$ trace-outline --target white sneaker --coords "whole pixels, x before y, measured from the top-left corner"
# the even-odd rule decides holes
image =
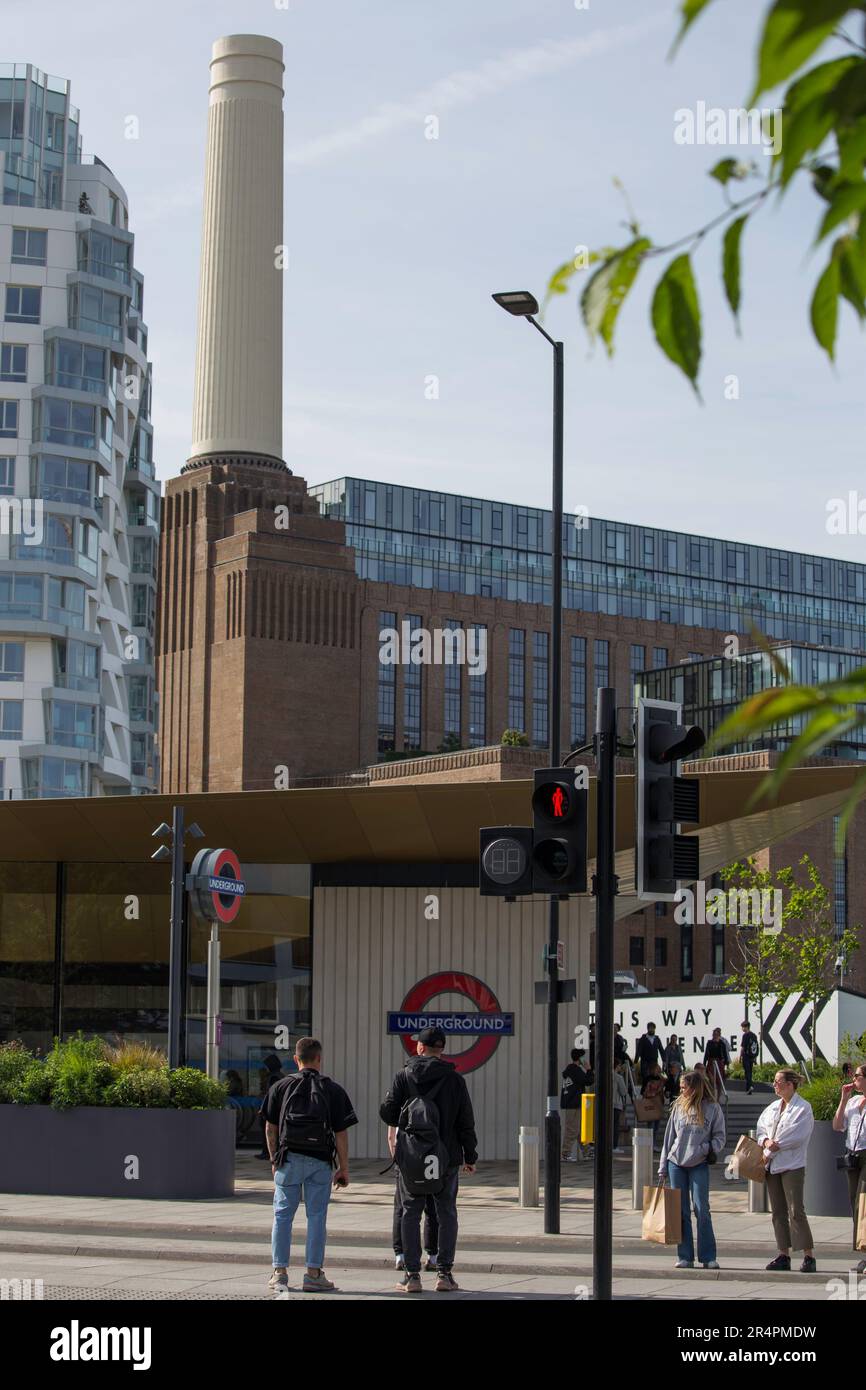
[[[678,1260],[675,1265],[675,1268],[680,1269],[694,1269],[694,1261]]]
[[[288,1287],[288,1278],[286,1268],[274,1268],[271,1276],[268,1282],[269,1287],[279,1290],[286,1290]]]
[[[625,1155],[626,1151],[623,1147],[617,1147],[612,1150],[614,1155],[620,1156]]]

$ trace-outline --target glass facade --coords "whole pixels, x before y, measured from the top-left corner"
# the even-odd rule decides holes
[[[485,660],[484,669],[468,667],[469,709],[469,747],[481,747],[487,744],[487,674]],[[487,652],[487,628],[483,625],[475,625],[468,630],[475,635],[475,653]]]
[[[586,740],[586,639],[582,637],[572,637],[570,656],[570,736],[572,749],[582,746]]]
[[[421,750],[422,713],[422,677],[423,669],[421,665],[409,662],[402,667],[403,677],[403,750]],[[412,634],[422,627],[421,615],[407,614],[404,620],[409,625],[409,629]]]
[[[378,724],[378,751],[380,756],[385,753],[394,751],[396,744],[396,663],[386,664],[380,660],[378,670],[377,714]],[[396,629],[397,621],[396,612],[383,611],[379,615],[379,631]]]
[[[549,633],[535,631],[533,635],[532,745],[535,747],[547,747],[549,739]]]
[[[822,646],[862,649],[866,643],[866,565],[764,547],[591,518],[583,529],[566,519],[563,525],[563,599],[565,608],[747,634],[752,623],[767,637]],[[545,510],[345,477],[310,488],[324,515],[344,520],[360,578],[468,594],[551,604],[550,545],[551,514]]]
[[[456,661],[444,664],[444,737],[446,743],[460,746],[462,742],[461,698],[462,694],[462,665]],[[445,624],[446,631],[461,631],[462,625],[458,620],[447,620]]]
[[[79,1029],[110,1041],[135,1040],[165,1048],[167,1040],[170,868],[159,864],[76,863],[0,863],[0,1043],[18,1038],[31,1048],[48,1049],[54,1036],[68,1037]],[[268,891],[247,893],[238,925],[221,928],[221,1076],[232,1070],[239,1076],[243,1095],[259,1097],[263,1058],[273,1051],[276,1027],[286,1027],[292,1040],[309,1033],[311,1025],[310,871],[307,866],[247,865],[246,879],[271,880]],[[202,1068],[205,1063],[206,968],[209,925],[190,915],[188,941],[186,1061]]]
[[[639,681],[639,693],[647,697],[682,703],[686,723],[699,725],[708,735],[749,696],[784,683],[764,651],[743,653],[735,658],[712,658],[683,663],[661,670],[644,672]],[[795,684],[812,684],[842,677],[863,665],[863,656],[851,652],[819,650],[791,645],[778,645],[774,651],[787,668]],[[773,750],[784,750],[803,729],[806,716],[795,716],[774,726],[755,743],[744,743],[726,747],[725,752],[744,752],[756,746]],[[822,755],[866,759],[866,729],[855,728],[847,732],[843,740],[823,748]]]
[[[525,707],[525,631],[520,629],[510,629],[509,634],[508,687],[508,727],[524,733],[526,720]]]

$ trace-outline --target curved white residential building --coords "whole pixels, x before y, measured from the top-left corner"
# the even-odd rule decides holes
[[[0,777],[4,798],[149,792],[157,783],[154,744],[156,709],[153,650],[159,511],[150,419],[151,379],[143,314],[143,279],[134,267],[126,192],[101,160],[82,155],[78,110],[69,103],[69,84],[24,64],[0,64],[0,623]]]

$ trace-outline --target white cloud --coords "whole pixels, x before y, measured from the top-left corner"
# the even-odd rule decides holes
[[[290,165],[312,165],[407,125],[423,121],[429,115],[439,115],[444,111],[467,105],[483,97],[493,95],[519,84],[563,69],[640,39],[650,32],[671,22],[666,13],[632,25],[622,25],[581,38],[561,40],[546,40],[528,49],[512,50],[473,69],[459,70],[441,79],[403,103],[386,103],[356,123],[288,150],[285,162]]]

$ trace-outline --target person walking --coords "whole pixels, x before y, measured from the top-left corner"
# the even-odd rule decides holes
[[[681,1076],[685,1068],[684,1056],[677,1034],[671,1034],[664,1050],[664,1071],[667,1079],[666,1092],[672,1102],[679,1093]]]
[[[751,1029],[750,1021],[746,1020],[741,1023],[740,1055],[739,1059],[743,1067],[747,1094],[753,1094],[753,1085],[752,1081],[753,1069],[759,1053],[759,1039]]]
[[[398,1288],[409,1295],[421,1293],[421,1220],[427,1192],[412,1190],[422,1184],[425,1173],[409,1172],[410,1157],[418,1155],[418,1130],[414,1127],[410,1137],[407,1121],[412,1108],[424,1114],[427,1127],[422,1138],[426,1138],[431,1151],[426,1162],[436,1158],[436,1171],[444,1162],[445,1172],[437,1176],[438,1187],[431,1190],[439,1223],[436,1292],[450,1292],[459,1289],[452,1273],[458,1230],[457,1199],[460,1172],[474,1174],[477,1161],[477,1143],[473,1110],[465,1080],[452,1063],[442,1057],[446,1044],[445,1033],[433,1026],[414,1035],[417,1053],[395,1077],[380,1108],[380,1116],[387,1125],[396,1127],[395,1156],[402,1204],[401,1237],[405,1274]]]
[[[848,1180],[854,1227],[854,1249],[857,1250],[857,1233],[860,1198],[866,1193],[866,1072],[861,1062],[855,1067],[850,1083],[843,1084],[839,1104],[832,1123],[834,1131],[846,1133],[845,1147],[848,1164],[846,1175]],[[857,1275],[866,1273],[866,1258],[862,1258],[856,1266]]]
[[[307,1223],[305,1268],[303,1292],[328,1292],[336,1287],[324,1274],[327,1212],[332,1187],[346,1188],[349,1180],[348,1129],[359,1122],[346,1091],[330,1078],[321,1075],[322,1043],[311,1037],[303,1037],[295,1045],[295,1061],[299,1070],[271,1086],[264,1103],[265,1132],[274,1180],[271,1288],[287,1290],[293,1220],[303,1194]]]
[[[270,1053],[264,1058],[260,1075],[260,1093],[262,1097],[262,1102],[258,1112],[260,1120],[262,1133],[262,1148],[256,1156],[257,1159],[266,1160],[270,1158],[266,1137],[266,1120],[265,1115],[268,1097],[271,1090],[284,1076],[281,1062],[275,1053]]]
[[[429,1194],[425,1197],[423,1232],[423,1244],[427,1259],[424,1267],[426,1271],[433,1272],[437,1270],[438,1246],[438,1220],[433,1196]],[[395,1185],[395,1194],[392,1227],[392,1242],[395,1258],[395,1267],[398,1272],[404,1270],[405,1266],[402,1243],[402,1198],[398,1179]],[[395,1159],[396,1143],[396,1126],[389,1126],[387,1140],[391,1158]]]
[[[571,1049],[571,1060],[562,1073],[563,1083],[561,1091],[560,1102],[563,1118],[563,1127],[561,1155],[563,1161],[583,1161],[586,1156],[580,1142],[582,1103],[582,1097],[587,1088],[588,1075],[583,1065],[584,1049]],[[572,1150],[576,1144],[577,1150],[577,1157],[572,1159]]]
[[[641,1098],[651,1102],[655,1102],[661,1107],[662,1117],[664,1113],[665,1081],[660,1067],[655,1063],[645,1075],[641,1083]],[[647,1122],[651,1124],[653,1137],[653,1148],[658,1147],[658,1133],[661,1122],[660,1117]]]
[[[804,1206],[805,1167],[809,1141],[814,1127],[812,1106],[797,1093],[802,1078],[793,1070],[781,1068],[773,1079],[777,1099],[764,1110],[759,1118],[756,1135],[764,1151],[767,1171],[766,1181],[778,1254],[765,1268],[771,1271],[790,1271],[790,1249],[801,1250],[805,1253],[799,1270],[805,1274],[816,1271],[813,1237]]]
[[[622,1063],[628,1061],[628,1049],[627,1040],[623,1037],[620,1023],[614,1023],[614,1059],[615,1063]]]
[[[696,1217],[698,1262],[706,1269],[718,1269],[716,1241],[711,1218],[709,1195],[709,1168],[725,1146],[726,1136],[724,1116],[720,1105],[713,1099],[706,1077],[693,1070],[683,1074],[680,1092],[671,1109],[662,1143],[658,1169],[660,1181],[667,1177],[671,1187],[681,1192],[682,1238],[677,1248],[676,1268],[693,1268],[695,1260],[694,1234],[692,1227],[692,1207]]]
[[[635,1057],[641,1079],[648,1074],[650,1069],[657,1064],[662,1066],[664,1050],[661,1040],[656,1034],[656,1026],[654,1022],[649,1022],[646,1031],[638,1040],[635,1051]]]
[[[725,1081],[730,1064],[730,1053],[727,1041],[722,1036],[722,1028],[715,1028],[712,1033],[711,1039],[706,1045],[704,1059],[704,1065],[712,1081],[714,1089],[717,1095],[725,1092]]]
[[[625,1063],[615,1061],[614,1065],[613,1112],[613,1154],[621,1155],[626,1152],[619,1144],[621,1125],[627,1102],[628,1092],[625,1074]]]

